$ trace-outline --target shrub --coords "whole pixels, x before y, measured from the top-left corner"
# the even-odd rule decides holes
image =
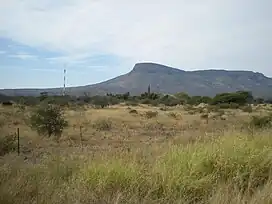
[[[268,128],[272,127],[272,116],[271,114],[267,116],[252,116],[252,118],[250,122],[250,126],[256,128]]]
[[[158,106],[159,105],[159,101],[157,100],[151,100],[151,101],[150,105],[154,106]]]
[[[176,92],[175,97],[181,100],[183,102],[181,103],[186,103],[190,100],[190,96],[186,93],[182,92],[178,93],[177,94]]]
[[[152,104],[152,100],[147,98],[146,99],[142,99],[140,102],[140,103],[145,104]]]
[[[161,107],[159,110],[164,111],[166,111],[170,108],[165,107]]]
[[[196,110],[197,112],[201,113],[201,114],[206,112],[206,109],[204,108],[197,108]]]
[[[30,118],[30,124],[31,128],[35,130],[41,135],[46,135],[50,137],[53,135],[56,136],[60,137],[62,133],[64,128],[68,126],[68,122],[65,120],[63,111],[62,110],[59,106],[53,105],[47,104],[49,105],[42,106],[33,112]]]
[[[216,106],[220,109],[238,109],[239,108],[239,104],[235,103],[221,103]]]
[[[6,120],[5,117],[4,117],[0,115],[0,128],[4,127],[6,123],[5,120]]]
[[[133,109],[128,112],[131,114],[138,114],[138,111],[134,109]]]
[[[145,114],[146,117],[149,118],[157,117],[158,116],[158,112],[156,111],[147,111]]]
[[[116,105],[120,103],[120,100],[116,98],[112,97],[110,97],[109,100],[109,104],[112,105]]]
[[[104,108],[110,105],[110,103],[108,97],[102,96],[96,96],[94,97],[93,97],[91,102],[92,102],[93,105],[97,108]]]
[[[191,97],[188,101],[188,103],[191,105],[198,105],[202,103],[206,104],[211,102],[213,100],[209,97],[205,96],[204,97],[200,96],[195,96]]]
[[[188,114],[193,115],[196,113],[194,110],[190,110],[189,112],[188,110]]]
[[[181,101],[172,97],[172,98],[165,99],[159,102],[162,104],[166,106],[176,106],[182,103],[181,102]]]
[[[135,101],[130,101],[125,104],[128,106],[137,106],[139,104]]]
[[[241,106],[239,104],[235,103],[230,103],[230,109],[237,109]]]
[[[249,105],[248,106],[242,107],[242,110],[245,112],[252,113],[253,111],[252,107]]]
[[[177,98],[174,96],[170,95],[166,95],[164,96],[159,99],[159,103],[164,105],[167,106],[174,106],[178,105],[182,103],[181,101],[182,100]]]
[[[202,119],[208,119],[209,115],[207,114],[203,114],[199,117]]]
[[[171,112],[167,115],[170,115],[168,116],[176,119],[178,118],[178,114],[174,112]]]
[[[209,112],[213,112],[211,111],[218,112],[220,109],[220,107],[216,105],[209,105],[207,108]]]
[[[218,94],[212,99],[211,104],[213,105],[225,103],[235,103],[240,105],[244,105],[245,104],[253,101],[253,98],[251,93],[246,91],[237,91],[239,92],[231,93],[224,93]]]
[[[0,136],[0,156],[2,156],[11,152],[15,151],[17,146],[16,141],[16,135],[8,135],[6,136]]]
[[[97,119],[99,120],[95,121],[93,125],[92,124],[93,128],[94,128],[99,131],[108,131],[112,129],[112,121],[108,119]]]

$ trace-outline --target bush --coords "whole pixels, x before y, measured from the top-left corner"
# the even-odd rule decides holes
[[[222,116],[225,115],[225,111],[224,110],[220,110],[220,108],[217,112],[218,116]]]
[[[130,101],[125,104],[128,106],[137,106],[139,104],[135,101]]]
[[[171,112],[167,115],[170,117],[177,119],[178,118],[178,114],[175,112]]]
[[[102,96],[96,96],[92,98],[91,103],[97,108],[104,108],[110,105],[110,101],[109,101],[108,97]]]
[[[6,123],[5,121],[6,121],[5,117],[4,117],[0,115],[0,128],[4,127]]]
[[[181,101],[177,99],[173,98],[168,98],[170,99],[162,100],[161,103],[162,104],[166,106],[176,106],[182,103],[181,102]]]
[[[195,96],[191,97],[188,101],[188,104],[193,105],[198,105],[202,103],[203,103],[207,104],[211,102],[213,100],[209,97],[205,96]]]
[[[252,107],[249,105],[248,106],[242,107],[242,110],[245,112],[252,113],[253,111]]]
[[[250,126],[252,127],[261,129],[262,128],[271,128],[272,126],[272,116],[271,114],[267,116],[252,116],[252,118],[250,122]]]
[[[213,112],[211,111],[218,112],[220,109],[220,107],[216,105],[209,105],[207,108],[209,112]]]
[[[138,114],[138,111],[134,109],[133,109],[128,112],[131,114]]]
[[[15,151],[17,146],[16,141],[16,135],[8,135],[6,136],[0,136],[0,156],[2,156],[11,152]]]
[[[150,105],[154,106],[158,106],[159,105],[159,101],[157,100],[151,100],[151,101]]]
[[[167,111],[169,109],[166,107],[161,107],[160,110],[163,111]]]
[[[145,99],[143,99],[139,102],[142,104],[152,104],[152,100],[147,98]]]
[[[112,105],[116,105],[120,103],[120,100],[116,98],[112,97],[110,97],[109,100],[109,104]]]
[[[239,108],[239,104],[233,103],[220,103],[222,104],[218,104],[217,107],[220,109],[238,109]]]
[[[158,112],[156,111],[147,111],[145,114],[146,117],[149,118],[157,117],[158,116]]]
[[[174,106],[178,105],[182,103],[181,100],[182,99],[178,99],[175,97],[170,95],[167,95],[163,96],[161,99],[160,97],[159,103],[160,103],[166,106]]]
[[[36,111],[33,112],[30,118],[30,124],[31,128],[35,130],[41,135],[46,135],[50,137],[53,135],[56,136],[60,137],[62,133],[64,128],[68,126],[68,122],[65,120],[63,111],[62,110],[59,106],[49,104],[44,106],[39,107]]]
[[[93,127],[94,128],[99,131],[108,131],[112,129],[112,121],[108,119],[98,119],[98,120],[94,122]]]
[[[188,111],[189,116],[190,115],[193,115],[197,112],[193,110],[189,110],[191,111]]]
[[[225,103],[235,103],[240,105],[244,105],[253,101],[253,98],[251,93],[246,91],[237,91],[239,92],[231,93],[224,93],[218,94],[212,99],[211,104],[213,105]]]
[[[209,115],[207,114],[204,114],[200,115],[200,118],[203,119],[208,119],[209,117]]]

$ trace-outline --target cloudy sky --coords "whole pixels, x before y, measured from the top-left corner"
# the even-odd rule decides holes
[[[272,77],[272,16],[271,12],[272,0],[116,0],[0,0],[0,88],[45,87],[51,87],[62,86],[62,79],[63,67],[67,67],[68,86],[82,85],[99,82],[130,71],[136,62],[156,62],[186,70],[207,69],[250,70],[260,72]]]

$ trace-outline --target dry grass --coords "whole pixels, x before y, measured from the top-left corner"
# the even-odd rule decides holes
[[[16,108],[6,108],[0,107],[0,137],[14,134],[16,128],[20,127],[22,152],[20,156],[13,152],[0,157],[0,203],[34,203],[87,203],[180,203],[236,203],[241,204],[250,203],[272,203],[271,193],[272,189],[271,169],[272,165],[272,142],[270,130],[256,132],[249,134],[248,130],[242,128],[252,115],[267,114],[268,107],[255,108],[252,113],[238,110],[228,110],[212,112],[198,108],[195,113],[188,113],[188,108],[180,107],[162,108],[143,105],[133,107],[137,114],[131,114],[126,105],[117,105],[104,109],[94,109],[87,107],[83,109],[67,109],[65,113],[70,125],[65,131],[59,143],[51,139],[40,137],[27,126],[27,117],[31,109],[20,110]],[[211,118],[210,115],[219,115]]]

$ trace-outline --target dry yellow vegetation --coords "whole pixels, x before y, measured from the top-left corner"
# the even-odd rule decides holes
[[[16,150],[0,157],[0,203],[7,204],[48,204],[57,203],[68,204],[113,203],[117,204],[130,203],[208,203],[267,204],[272,202],[272,141],[270,129],[260,130],[253,130],[246,126],[252,115],[267,114],[270,110],[270,106],[263,106],[253,107],[253,112],[246,112],[242,110],[218,110],[212,111],[205,107],[187,107],[181,106],[164,108],[141,105],[130,107],[122,104],[103,109],[96,109],[88,107],[69,108],[65,109],[65,116],[69,123],[58,144],[53,138],[42,137],[28,127],[28,116],[33,108],[22,110],[17,107],[0,107],[0,137],[11,136],[16,132],[16,128],[20,128],[21,154],[17,155]]]

